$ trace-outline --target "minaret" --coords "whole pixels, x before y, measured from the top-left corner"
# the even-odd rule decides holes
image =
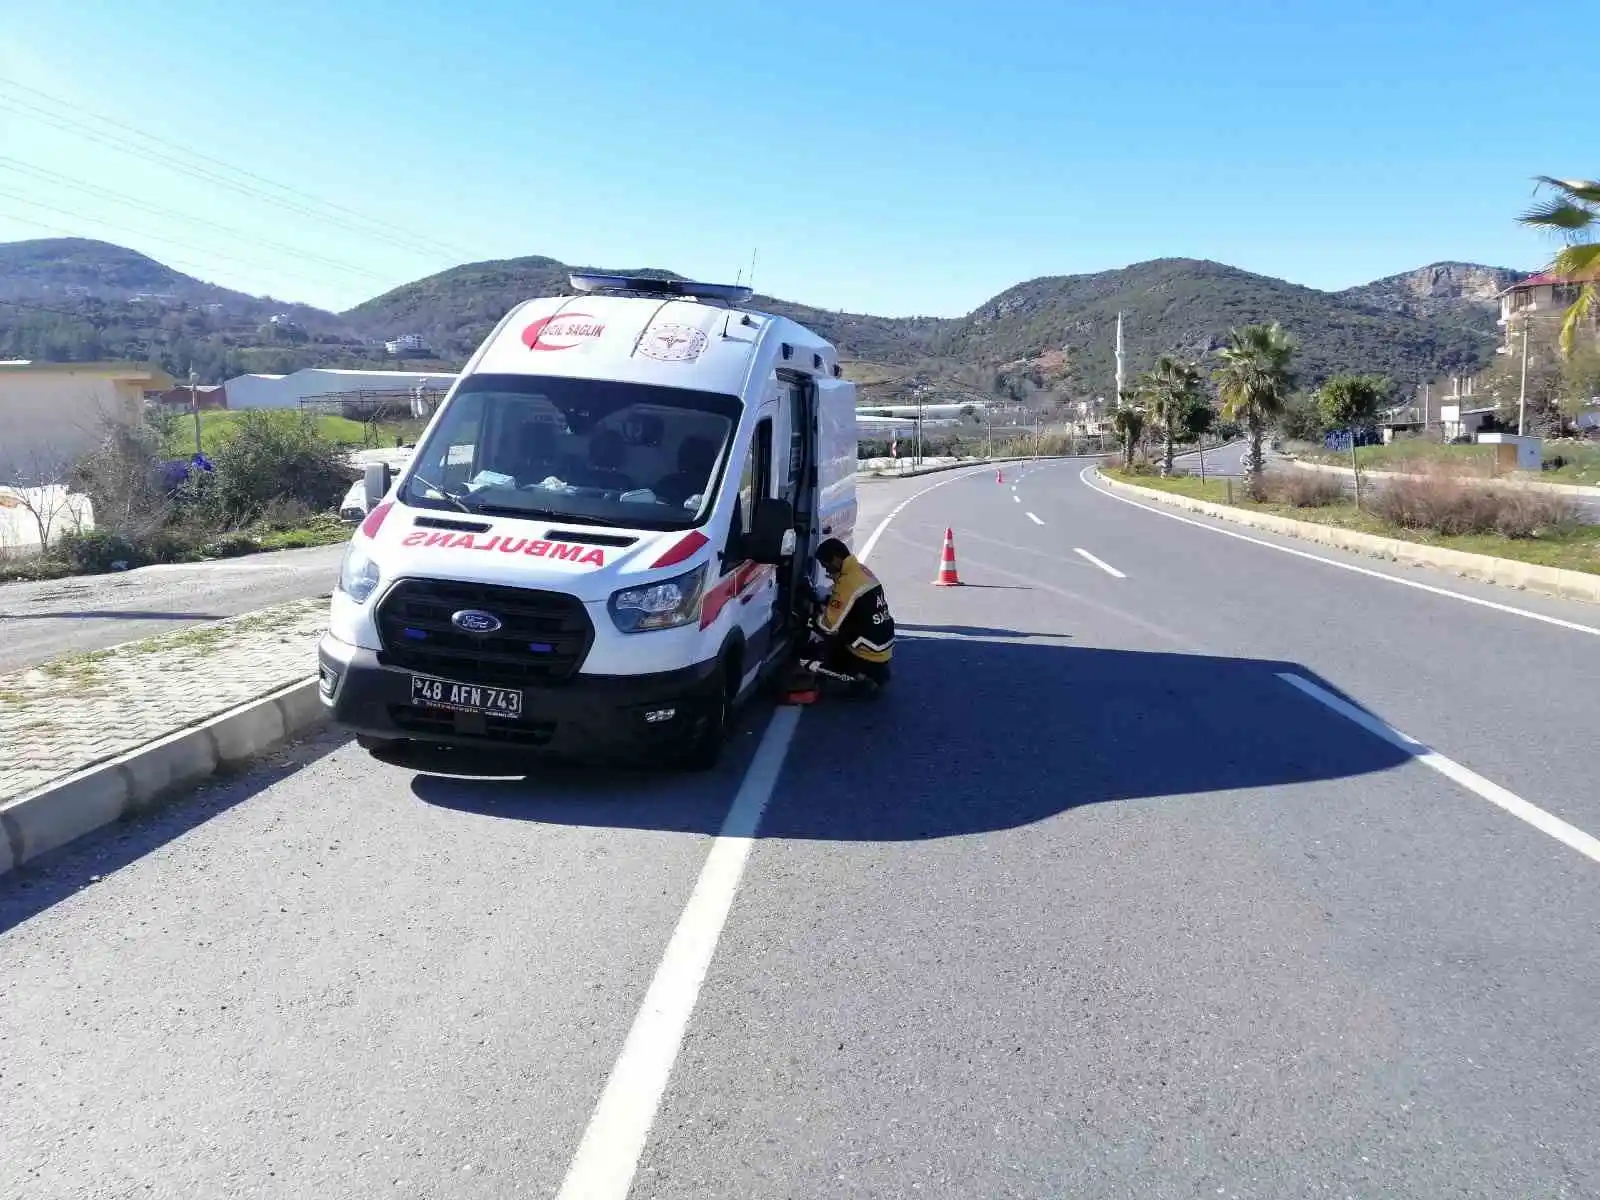
[[[1122,396],[1125,382],[1124,369],[1123,322],[1123,314],[1119,311],[1117,319],[1115,350],[1115,369],[1116,397],[1120,403]]]

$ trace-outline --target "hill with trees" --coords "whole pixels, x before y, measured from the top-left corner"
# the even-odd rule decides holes
[[[887,317],[830,310],[762,295],[756,304],[804,323],[839,345],[866,398],[880,403],[912,396],[1080,397],[1110,393],[1116,316],[1123,312],[1130,378],[1165,353],[1200,358],[1221,345],[1230,328],[1276,320],[1297,340],[1301,382],[1311,387],[1337,372],[1385,374],[1401,384],[1482,369],[1495,350],[1491,296],[1514,271],[1459,263],[1438,264],[1338,293],[1325,292],[1205,260],[1171,258],[1090,274],[1042,277],[1018,284],[959,318]],[[403,334],[419,334],[435,357],[407,359],[406,366],[457,369],[508,307],[532,296],[570,293],[570,265],[539,256],[465,264],[399,287],[341,314],[218,288],[123,247],[82,239],[48,239],[0,245],[0,356],[78,361],[106,358],[152,361],[181,376],[193,365],[203,381],[214,382],[244,371],[288,372],[305,366],[396,366],[381,342]],[[625,273],[671,276],[654,267]]]

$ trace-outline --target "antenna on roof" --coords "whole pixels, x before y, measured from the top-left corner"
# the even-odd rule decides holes
[[[667,279],[594,273],[572,273],[569,278],[573,290],[588,294],[605,293],[659,297],[672,297],[732,305],[748,301],[754,292],[746,286],[711,283],[677,279]]]
[[[753,294],[758,249],[753,248],[749,279],[749,286]]]

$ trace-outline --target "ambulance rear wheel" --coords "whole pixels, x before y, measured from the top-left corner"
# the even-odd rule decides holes
[[[692,771],[709,771],[718,764],[726,741],[731,718],[732,698],[727,680],[727,670],[725,666],[719,676],[718,699],[708,704],[706,713],[702,716],[690,747],[685,753],[681,761],[683,768]]]

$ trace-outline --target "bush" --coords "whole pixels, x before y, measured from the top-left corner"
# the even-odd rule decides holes
[[[1447,536],[1492,533],[1511,538],[1532,538],[1576,522],[1576,508],[1566,497],[1503,486],[1472,483],[1462,478],[1436,472],[1418,478],[1389,481],[1380,488],[1372,504],[1373,513],[1403,528],[1428,531]]]
[[[1272,471],[1265,474],[1263,484],[1267,502],[1303,508],[1324,507],[1340,503],[1346,498],[1341,478],[1307,470],[1294,469],[1287,471]]]
[[[69,531],[63,534],[51,552],[54,557],[71,565],[76,572],[90,574],[103,573],[145,565],[152,560],[147,551],[122,534],[110,529],[98,528],[84,531]]]
[[[237,525],[252,522],[274,507],[290,502],[316,512],[335,506],[355,477],[344,450],[320,432],[309,414],[247,411],[239,415],[231,438],[213,455],[214,473],[205,486],[205,502],[223,525]]]

